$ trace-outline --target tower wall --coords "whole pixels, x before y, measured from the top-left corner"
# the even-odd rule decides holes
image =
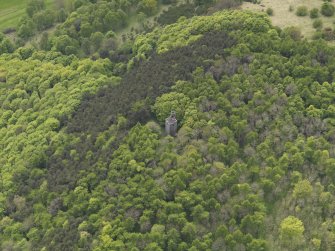
[[[177,130],[177,120],[175,116],[175,112],[171,112],[171,115],[166,119],[165,124],[165,128],[166,134],[173,136],[176,136]]]

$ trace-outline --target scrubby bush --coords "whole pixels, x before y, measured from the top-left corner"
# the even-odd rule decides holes
[[[317,18],[319,15],[319,10],[316,8],[312,8],[314,9],[310,10],[310,18]]]
[[[331,4],[327,2],[323,4],[321,8],[321,11],[322,15],[329,17],[334,15],[335,9],[335,7]]]
[[[273,9],[271,8],[267,8],[266,13],[270,16],[274,15],[273,14]]]
[[[284,34],[286,36],[290,37],[294,40],[297,41],[301,39],[302,37],[301,30],[299,28],[295,27],[288,27],[284,29],[283,28],[282,34]]]
[[[299,16],[306,16],[308,14],[308,10],[306,6],[299,6],[296,11],[296,15]]]
[[[325,40],[330,41],[334,40],[335,38],[335,34],[333,29],[329,27],[325,28],[322,32],[322,36]]]
[[[318,19],[316,19],[313,23],[313,27],[316,29],[318,29],[322,27],[323,25],[323,24],[322,20]]]

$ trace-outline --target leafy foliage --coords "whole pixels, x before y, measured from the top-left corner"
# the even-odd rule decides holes
[[[296,15],[299,16],[307,16],[308,14],[308,10],[306,6],[298,6],[296,11]]]
[[[150,34],[136,37],[133,50],[137,57],[143,57],[153,50],[157,51],[159,53],[165,52],[171,49],[184,46],[197,40],[204,33],[209,31],[222,30],[228,31],[237,30],[248,30],[256,32],[264,32],[268,30],[270,25],[269,20],[264,18],[263,14],[256,15],[250,12],[242,12],[231,11],[227,12],[219,12],[211,16],[201,16],[193,18],[191,23],[189,20],[182,19],[178,23],[167,26],[162,29],[156,29]]]
[[[316,8],[314,8],[310,10],[310,18],[314,19],[312,18],[318,18],[319,16],[319,10]]]
[[[75,13],[71,14],[69,26],[52,38],[51,47],[58,52],[43,52],[27,47],[17,49],[14,53],[0,55],[0,161],[1,165],[0,188],[0,248],[6,250],[228,250],[334,250],[334,246],[335,152],[334,87],[335,49],[322,41],[307,42],[293,27],[283,30],[272,27],[266,15],[235,11],[226,11],[213,15],[180,20],[176,23],[138,37],[132,47],[134,54],[128,53],[130,60],[125,68],[126,59],[120,61],[79,59],[75,55],[85,36],[96,42],[96,47],[103,42],[106,30],[84,31],[76,29]],[[164,135],[161,124],[172,109],[176,110],[180,128],[175,138]],[[101,1],[97,4],[77,0],[74,7],[85,16],[100,4],[112,4]],[[130,46],[125,44],[124,50],[128,52]]]
[[[335,9],[334,5],[330,4],[332,3],[325,2],[324,4],[323,2],[321,9],[321,13],[325,16],[329,17],[334,15]]]
[[[45,184],[39,183],[38,179],[46,172],[47,150],[51,143],[56,149],[62,146],[62,141],[67,138],[59,131],[79,103],[83,95],[96,91],[98,87],[106,84],[110,81],[108,75],[109,62],[105,61],[90,62],[89,60],[81,61],[75,59],[63,58],[58,54],[51,54],[35,53],[30,58],[23,60],[19,52],[11,55],[1,56],[0,61],[0,70],[4,75],[0,86],[1,90],[0,101],[1,106],[0,111],[0,137],[1,145],[0,161],[3,165],[1,173],[1,205],[0,210],[2,218],[12,213],[21,214],[20,219],[29,213],[26,207],[26,199],[19,197],[22,205],[11,209],[12,199],[15,194],[22,194],[27,189],[44,189]],[[1,235],[1,242],[5,246],[6,240],[20,241],[27,248],[27,242],[24,237],[32,226],[28,223],[26,232],[19,231],[15,238],[10,232]],[[104,74],[89,71],[97,65],[105,69]],[[44,210],[41,204],[38,210]],[[39,225],[37,218],[35,224]],[[55,56],[55,61],[50,59]],[[35,227],[32,231],[36,231]]]

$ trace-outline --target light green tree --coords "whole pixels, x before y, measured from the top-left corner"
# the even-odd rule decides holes
[[[313,189],[312,185],[311,184],[308,180],[305,179],[297,182],[294,187],[293,193],[293,197],[300,199],[305,199],[311,196]]]
[[[186,110],[190,102],[190,100],[188,97],[181,93],[173,92],[171,92],[167,94],[164,94],[156,99],[156,102],[153,108],[157,118],[160,123],[164,123],[165,119],[170,115],[171,111],[175,111],[178,121],[181,121],[183,118]]]
[[[303,234],[305,229],[302,221],[299,219],[293,216],[289,216],[283,220],[280,225],[280,229],[279,231],[281,244],[290,250],[299,250],[304,243],[304,236]]]

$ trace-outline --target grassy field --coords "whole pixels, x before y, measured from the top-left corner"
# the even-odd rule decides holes
[[[310,10],[313,8],[318,8],[320,11],[323,1],[319,0],[262,0],[261,4],[244,3],[242,6],[243,9],[258,11],[266,11],[267,8],[271,8],[275,11],[272,17],[271,15],[271,19],[274,25],[284,28],[290,26],[295,26],[301,29],[303,35],[307,38],[311,38],[315,32],[312,24],[314,20],[309,17],[309,15],[304,17],[300,17],[296,16],[295,12],[298,6],[304,5]],[[333,28],[334,26],[335,16],[331,17],[325,17],[320,14],[320,18],[323,22],[323,28],[329,27]],[[293,6],[293,11],[289,11],[289,6]]]
[[[20,19],[25,13],[25,8],[28,1],[29,0],[0,0],[0,31],[2,31],[7,28],[12,27],[16,27]],[[46,0],[46,3],[48,8],[52,8],[53,6],[54,0]]]

